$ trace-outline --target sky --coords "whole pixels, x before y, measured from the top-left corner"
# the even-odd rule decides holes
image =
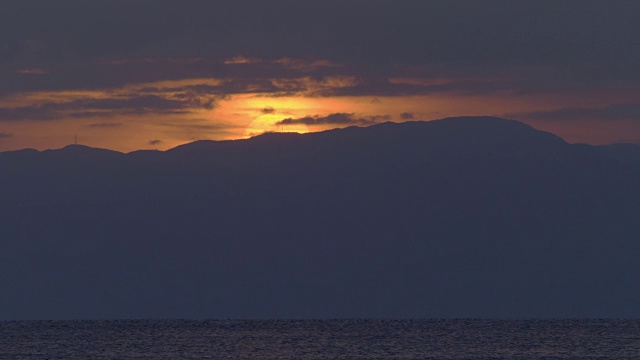
[[[225,140],[246,138],[268,131],[318,131],[345,126],[365,126],[388,121],[398,122],[468,115],[493,115],[522,121],[539,129],[550,131],[573,143],[607,144],[619,142],[640,143],[640,3],[636,1],[522,1],[431,1],[328,0],[280,1],[177,1],[149,0],[125,1],[9,0],[0,2],[0,151],[28,148],[44,149],[59,148],[74,143],[126,152],[142,149],[163,150],[197,140]]]

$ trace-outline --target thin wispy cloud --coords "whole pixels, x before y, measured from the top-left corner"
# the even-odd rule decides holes
[[[126,125],[123,123],[118,123],[108,122],[106,123],[95,123],[87,125],[87,127],[92,128],[118,128]]]
[[[383,121],[387,121],[391,119],[391,116],[387,115],[361,116],[351,113],[335,113],[325,116],[316,115],[314,116],[308,116],[300,118],[290,118],[284,119],[278,122],[279,125],[292,125],[296,124],[311,125],[371,125]]]
[[[194,110],[203,109],[213,109],[217,100],[212,97],[207,98],[187,95],[178,95],[170,98],[154,95],[135,95],[131,96],[119,96],[108,98],[85,98],[64,102],[51,102],[29,106],[11,108],[5,107],[0,109],[0,121],[39,120],[52,120],[77,117],[106,117],[120,115],[167,114],[184,114]]]

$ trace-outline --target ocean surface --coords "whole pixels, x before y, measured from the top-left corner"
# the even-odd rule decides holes
[[[0,322],[0,359],[251,359],[640,359],[640,320],[528,320],[506,321],[470,320],[400,320],[396,321],[374,320],[226,321],[129,320],[125,321],[10,321]]]

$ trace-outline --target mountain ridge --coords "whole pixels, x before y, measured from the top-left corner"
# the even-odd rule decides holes
[[[307,134],[267,134],[246,140],[215,143],[201,142],[176,151],[119,153],[74,146],[51,152],[26,151],[0,156],[0,289],[0,319],[195,318],[513,318],[640,317],[640,289],[634,281],[640,277],[640,223],[636,220],[640,210],[640,168],[633,158],[626,160],[599,147],[567,143],[555,136],[516,122],[490,118],[485,126],[467,118],[429,123],[388,124]],[[477,129],[503,129],[483,134]]]
[[[550,133],[538,130],[521,122],[496,117],[480,116],[468,116],[466,117],[453,117],[427,121],[410,121],[399,123],[387,122],[364,127],[350,126],[350,127],[303,134],[291,133],[268,132],[248,139],[228,140],[198,140],[190,143],[179,145],[161,152],[177,152],[198,149],[203,150],[215,146],[236,145],[240,143],[268,141],[272,138],[287,139],[301,139],[307,137],[323,137],[343,133],[356,132],[375,133],[379,136],[384,136],[385,131],[394,130],[428,131],[439,130],[444,130],[453,132],[457,129],[459,133],[468,137],[470,132],[481,131],[480,135],[490,135],[492,131],[499,132],[516,129],[529,131],[533,134],[539,135],[541,140],[545,135],[548,139],[554,138],[559,142],[565,141]],[[59,149],[34,150],[40,152],[75,152],[97,150],[104,150],[104,152],[123,153],[118,151],[77,144],[71,144]],[[22,149],[2,152],[0,154],[30,151],[35,149]],[[141,149],[131,152],[142,151],[158,151]]]

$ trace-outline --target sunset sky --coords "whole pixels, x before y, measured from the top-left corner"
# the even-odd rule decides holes
[[[220,140],[246,138],[267,131],[315,131],[352,125],[364,126],[387,121],[428,120],[461,115],[494,115],[523,121],[539,129],[551,131],[568,141],[601,144],[620,142],[640,143],[640,1],[298,1],[87,1],[11,0],[0,3],[0,150],[60,148],[73,142],[127,152],[139,149],[165,149],[200,139]]]

